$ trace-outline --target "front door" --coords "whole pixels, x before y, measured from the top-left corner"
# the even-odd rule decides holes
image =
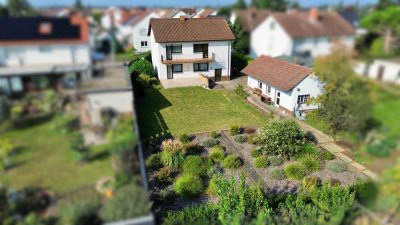
[[[385,68],[384,66],[379,66],[377,78],[378,80],[382,80],[383,78],[383,76]]]
[[[215,82],[220,82],[221,80],[222,69],[215,69]]]
[[[166,46],[166,60],[172,60],[172,46]]]
[[[173,79],[173,72],[172,65],[167,65],[167,79]]]

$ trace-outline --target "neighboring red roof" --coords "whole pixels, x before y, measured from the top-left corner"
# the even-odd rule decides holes
[[[249,8],[251,9],[239,10],[235,10],[234,12],[240,23],[244,31],[249,32],[253,30],[267,18],[270,14],[269,10],[258,10],[254,8]]]
[[[151,19],[149,32],[152,30],[154,34],[155,41],[159,43],[178,42],[185,42],[208,41],[234,40],[235,38],[226,21],[224,18],[187,18],[183,19]]]
[[[207,16],[211,16],[209,15],[213,13],[217,10],[210,8],[205,8],[199,15],[199,17],[204,18],[209,17]]]
[[[241,72],[249,76],[253,77],[270,85],[284,91],[288,91],[292,89],[304,79],[312,73],[312,70],[306,67],[291,63],[267,56],[262,55],[242,70]]]
[[[337,36],[354,35],[355,31],[351,25],[338,14],[335,12],[320,12],[314,8],[309,11],[296,11],[281,13],[273,13],[272,15],[279,23],[288,34],[292,37],[303,38],[307,37],[332,36]],[[317,19],[314,20],[310,18],[310,13],[316,13]]]

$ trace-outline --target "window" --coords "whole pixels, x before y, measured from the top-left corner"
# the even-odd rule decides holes
[[[147,41],[141,41],[141,47],[147,47],[148,45],[147,46]]]
[[[46,53],[51,52],[51,47],[49,46],[41,46],[40,45],[39,50],[41,53]]]
[[[193,64],[194,68],[194,71],[208,71],[208,63],[195,63]]]
[[[267,93],[271,93],[271,86],[267,86]]]
[[[261,89],[262,89],[262,82],[258,81],[258,88]]]
[[[274,30],[275,26],[275,24],[276,23],[272,22],[270,24],[270,30]]]
[[[300,104],[308,102],[307,101],[310,97],[310,95],[299,95],[298,98],[297,103]]]
[[[141,30],[140,28],[140,36],[147,36],[147,29],[146,28],[142,28]]]
[[[183,72],[182,64],[175,64],[171,66],[173,67],[172,68],[174,73],[178,73]]]
[[[194,43],[193,48],[194,53],[203,52],[208,49],[208,44],[195,44]]]
[[[173,45],[172,48],[172,53],[182,53],[182,45]]]

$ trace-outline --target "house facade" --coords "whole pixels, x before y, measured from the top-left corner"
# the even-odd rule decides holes
[[[132,34],[133,46],[137,52],[143,53],[151,50],[150,45],[150,38],[148,35],[147,36],[149,27],[150,19],[155,18],[160,18],[160,16],[155,12],[147,12],[146,14],[142,15],[141,16],[139,20],[132,26]]]
[[[0,88],[8,94],[12,94],[22,92],[39,79],[43,77],[55,82],[65,76],[86,80],[91,78],[91,61],[89,39],[89,30],[87,20],[79,16],[74,16],[70,18],[60,18],[40,17],[30,18],[18,17],[20,18],[6,17],[0,18],[0,26],[8,30],[0,38]]]
[[[391,59],[376,59],[370,64],[363,62],[359,62],[354,64],[354,71],[358,74],[365,77],[379,81],[388,82],[400,85],[400,58],[393,58]]]
[[[314,74],[312,70],[306,67],[291,63],[267,56],[261,56],[254,61],[241,71],[248,76],[248,87],[254,94],[258,95],[263,102],[274,106],[286,113],[295,113],[298,117],[309,111],[317,109],[317,105],[306,102],[311,98],[315,98],[323,93],[323,85]]]
[[[188,78],[194,78],[202,76],[206,77],[216,82],[230,79],[231,69],[231,41],[234,40],[234,36],[224,18],[188,18],[182,17],[178,19],[152,19],[150,23],[150,28],[149,32],[153,66],[160,80]]]

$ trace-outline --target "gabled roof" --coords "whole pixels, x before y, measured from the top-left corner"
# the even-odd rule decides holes
[[[301,11],[295,11],[280,13],[273,13],[272,15],[289,35],[295,38],[318,37],[324,37],[341,36],[354,35],[355,31],[351,25],[339,15],[335,12],[324,12],[314,11],[316,13],[317,19],[314,20],[310,18],[310,14],[315,9],[311,9],[309,12]]]
[[[151,19],[150,24],[149,35],[152,29],[156,42],[160,43],[183,42],[210,41],[235,40],[235,38],[226,21],[224,18],[211,18],[187,18],[183,19],[179,18],[175,19]]]
[[[241,72],[249,76],[253,77],[270,85],[284,91],[289,91],[292,89],[304,79],[312,73],[312,70],[306,67],[291,63],[267,56],[262,55],[242,70]]]
[[[138,12],[132,15],[129,19],[125,21],[124,25],[134,26],[140,22],[145,18],[151,13],[153,13],[150,11],[141,11],[143,12]]]
[[[216,9],[210,8],[207,8],[203,9],[201,13],[200,12],[198,16],[201,18],[205,18],[209,16],[216,11]]]
[[[244,31],[249,32],[253,30],[259,25],[270,15],[270,11],[268,10],[258,10],[254,8],[250,8],[250,9],[239,10],[235,10],[234,12],[240,23]]]

